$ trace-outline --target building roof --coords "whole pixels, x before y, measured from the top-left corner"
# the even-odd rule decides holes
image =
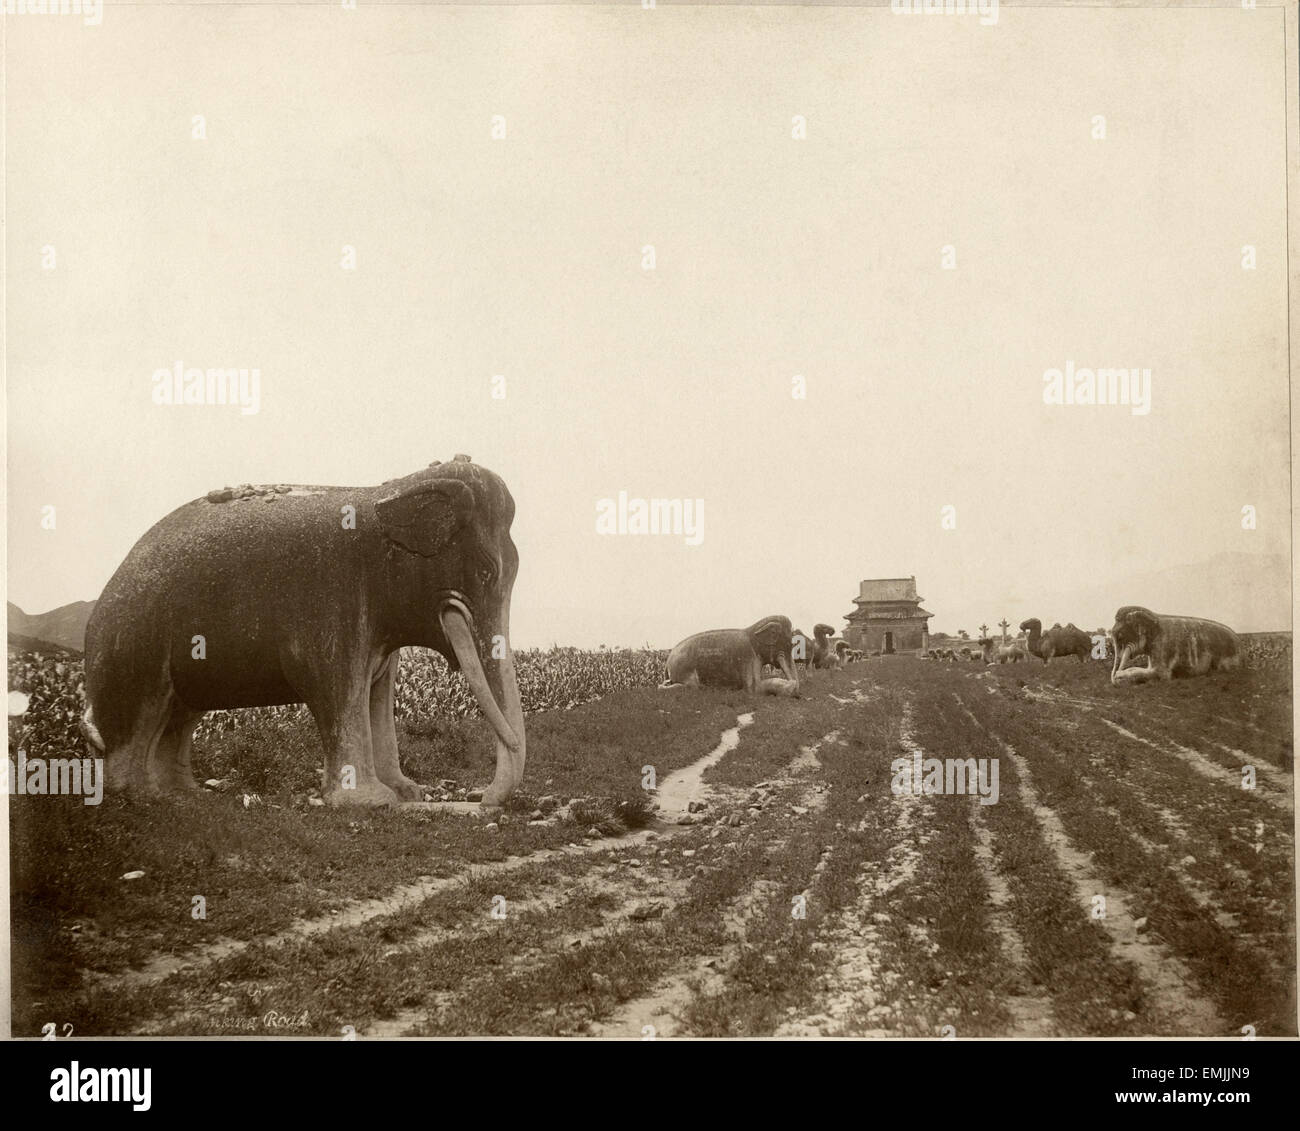
[[[936,615],[918,606],[901,609],[876,609],[870,610],[860,607],[852,613],[844,615],[844,619],[859,626],[872,621],[887,620],[920,620],[927,619]]]
[[[916,588],[915,577],[904,578],[865,579],[860,582],[860,591],[856,602],[871,601],[906,601],[919,600]]]

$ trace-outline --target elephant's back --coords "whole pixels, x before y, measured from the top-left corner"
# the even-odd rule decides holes
[[[89,680],[97,656],[148,651],[147,642],[217,632],[255,640],[267,616],[291,617],[298,606],[320,600],[324,587],[356,585],[369,540],[357,536],[374,520],[369,500],[377,488],[285,487],[250,489],[243,495],[215,492],[180,506],[155,523],[137,541],[108,582],[86,626],[86,654]],[[355,522],[345,526],[342,507],[355,507]]]
[[[1240,640],[1234,630],[1220,622],[1206,619],[1177,616],[1161,616],[1161,622],[1175,641],[1195,648],[1197,652],[1209,650],[1218,658],[1237,656],[1240,650]]]
[[[718,629],[697,633],[682,640],[670,651],[667,663],[670,676],[674,681],[682,681],[694,674],[704,683],[743,683],[745,664],[751,661],[754,655],[752,644],[743,629]]]
[[[319,555],[337,553],[355,541],[354,536],[370,519],[372,488],[284,487],[250,489],[259,493],[227,498],[216,492],[180,506],[158,521],[138,539],[106,587],[105,598],[114,590],[125,594],[143,588],[154,594],[178,579],[221,573],[231,569],[255,570],[261,565],[286,565]],[[350,503],[355,512],[354,521],[345,525],[342,508]]]

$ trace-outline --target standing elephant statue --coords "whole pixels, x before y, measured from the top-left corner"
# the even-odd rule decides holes
[[[421,788],[399,769],[394,716],[394,688],[400,646],[435,648],[463,673],[496,738],[496,770],[482,805],[499,806],[523,777],[526,733],[509,637],[510,600],[519,558],[510,534],[515,503],[501,478],[459,454],[454,459],[376,487],[282,486],[217,490],[172,512],[142,536],[107,585],[87,625],[85,663],[88,704],[81,730],[106,756],[108,786],[157,791],[195,787],[189,760],[194,728],[207,710],[306,702],[315,720],[325,750],[325,801],[374,805],[421,799]]]
[[[769,616],[744,629],[720,629],[698,633],[683,640],[674,647],[667,658],[667,679],[659,688],[665,690],[694,686],[740,689],[793,697],[799,695],[799,683],[791,661],[792,628],[790,620],[783,616]],[[787,678],[764,678],[762,672],[764,663],[779,668]]]

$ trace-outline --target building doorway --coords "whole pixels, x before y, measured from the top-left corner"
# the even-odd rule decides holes
[[[883,654],[890,655],[895,653],[893,632],[887,631],[884,634],[884,639]]]

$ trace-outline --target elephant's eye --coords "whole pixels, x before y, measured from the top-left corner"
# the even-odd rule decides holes
[[[496,573],[496,565],[494,561],[485,555],[481,555],[477,561],[476,574],[479,580],[485,587],[489,587],[495,579]]]

